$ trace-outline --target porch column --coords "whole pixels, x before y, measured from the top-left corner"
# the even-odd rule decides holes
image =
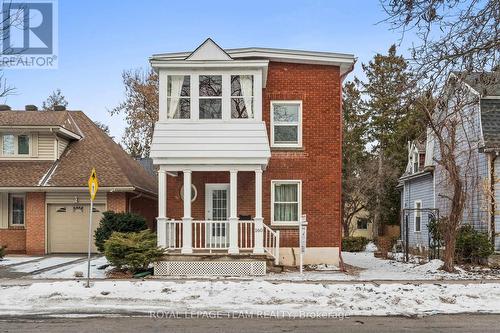
[[[183,199],[184,205],[183,225],[182,236],[182,246],[181,253],[185,253],[188,254],[193,252],[192,247],[192,228],[191,205],[191,170],[184,170],[183,172],[184,178],[183,191],[184,201]]]
[[[238,241],[238,228],[237,205],[237,170],[230,170],[230,206],[229,229],[229,246],[228,253],[233,254],[239,254]]]
[[[263,173],[262,169],[255,169],[255,207],[254,230],[254,238],[255,242],[253,252],[255,254],[264,254],[263,240],[264,230],[262,212],[262,173]]]
[[[157,229],[157,245],[160,247],[166,247],[166,222],[167,200],[167,175],[165,170],[158,170],[158,206]]]

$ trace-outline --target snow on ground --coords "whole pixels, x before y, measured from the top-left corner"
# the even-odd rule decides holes
[[[134,281],[96,281],[91,288],[84,288],[84,282],[73,281],[36,283],[21,286],[1,285],[0,315],[23,315],[44,314],[59,315],[82,314],[139,313],[148,314],[150,310],[164,313],[192,313],[198,311],[216,311],[233,314],[241,313],[263,315],[294,316],[421,315],[443,313],[461,313],[465,312],[500,313],[500,284],[476,284],[470,285],[448,284],[428,284],[414,285],[397,283],[376,285],[369,284],[273,283],[265,281],[185,281],[181,283],[173,281]]]
[[[34,272],[41,269],[49,268],[49,267],[71,262],[82,257],[73,257],[69,256],[61,257],[54,257],[50,256],[41,259],[40,261],[34,262],[30,262],[20,265],[13,267],[13,270],[17,272],[30,273]]]
[[[75,272],[79,272],[83,274],[83,277],[87,278],[87,267],[88,263],[86,261],[73,264],[40,273],[33,276],[34,278],[47,279],[62,279],[75,278]],[[110,270],[111,266],[105,269],[98,269],[98,267],[108,264],[108,263],[105,257],[99,257],[91,260],[91,271],[90,276],[94,279],[102,279],[106,278],[106,272]]]
[[[17,256],[14,255],[10,256],[6,256],[2,259],[0,261],[0,266],[9,266],[29,261],[34,261],[42,258],[40,257],[32,257],[23,255]]]
[[[458,268],[458,273],[448,273],[439,269],[443,263],[441,260],[435,259],[425,264],[409,263],[405,263],[393,260],[386,260],[374,257],[373,252],[342,252],[344,263],[361,268],[358,276],[344,276],[352,279],[363,280],[432,280],[455,279],[471,279],[500,278],[500,275],[488,269],[478,272],[471,272]]]

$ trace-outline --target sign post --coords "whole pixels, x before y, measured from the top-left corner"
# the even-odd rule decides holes
[[[89,178],[88,183],[90,198],[90,209],[89,216],[88,239],[88,257],[87,282],[86,287],[89,288],[90,286],[90,271],[91,251],[92,229],[93,204],[98,188],[98,181],[95,168],[93,168],[91,174]]]
[[[307,239],[307,220],[306,215],[302,215],[300,220],[299,231],[299,243],[300,249],[299,258],[300,272],[301,276],[303,273],[303,256],[305,255]]]

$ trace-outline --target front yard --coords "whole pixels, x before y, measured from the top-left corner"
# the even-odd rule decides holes
[[[375,258],[372,252],[346,253],[341,254],[347,267],[347,273],[331,267],[318,267],[314,270],[308,270],[302,275],[295,271],[250,278],[199,277],[158,279],[152,277],[141,280],[117,280],[107,279],[106,274],[111,268],[102,268],[108,263],[104,257],[95,257],[91,263],[92,288],[86,288],[83,279],[74,275],[86,276],[87,264],[84,256],[55,256],[39,257],[9,256],[0,263],[0,289],[0,316],[21,315],[54,315],[59,316],[76,315],[135,314],[149,315],[152,311],[157,315],[181,315],[204,312],[210,313],[215,312],[238,316],[243,314],[277,317],[303,316],[314,317],[339,317],[361,315],[403,315],[408,316],[453,313],[500,313],[500,284],[494,271],[471,272],[460,269],[455,275],[437,270],[442,263],[436,260],[423,265],[402,263],[397,261]],[[7,273],[17,272],[24,279],[9,278]]]

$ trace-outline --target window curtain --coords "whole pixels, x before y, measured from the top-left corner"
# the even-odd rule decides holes
[[[240,83],[241,91],[243,98],[246,110],[249,118],[254,118],[252,105],[253,87],[253,76],[251,75],[240,75]]]
[[[279,185],[275,185],[275,196],[274,219],[276,221],[298,221],[298,189],[296,184],[283,184]]]
[[[184,79],[184,76],[180,75],[173,75],[168,77],[170,81],[170,88],[169,105],[168,118],[172,119],[176,117],[176,113],[178,105],[179,105],[182,88],[183,83]]]

